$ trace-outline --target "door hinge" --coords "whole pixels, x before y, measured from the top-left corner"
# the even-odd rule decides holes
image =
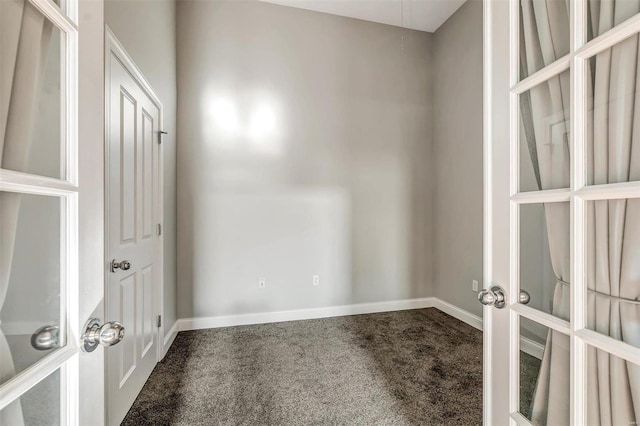
[[[160,328],[162,324],[162,317],[163,316],[159,315],[157,317],[157,327]]]
[[[160,130],[159,133],[158,139],[158,143],[161,144],[162,142],[162,136],[168,134],[168,132]]]
[[[162,229],[161,224],[157,224],[157,232],[159,236],[162,235]]]

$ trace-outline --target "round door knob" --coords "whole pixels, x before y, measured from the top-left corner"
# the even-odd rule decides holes
[[[519,294],[519,303],[524,304],[528,304],[530,301],[530,295],[527,291],[523,290],[521,290]]]
[[[95,318],[91,318],[88,322],[85,328],[85,332],[82,336],[82,347],[85,352],[92,352],[98,345],[107,346],[112,346],[120,342],[125,337],[125,329],[123,325],[116,321],[108,322],[100,326],[100,321]]]
[[[53,349],[59,347],[59,327],[55,325],[51,325],[42,327],[35,331],[31,338],[31,345],[34,349],[44,351]]]
[[[130,261],[124,260],[119,262],[115,259],[114,258],[111,262],[111,272],[115,272],[119,269],[123,270],[125,271],[130,269],[131,265]]]
[[[492,286],[491,289],[483,289],[478,295],[478,299],[483,305],[492,306],[502,310],[506,305],[506,299],[503,287],[497,286]]]

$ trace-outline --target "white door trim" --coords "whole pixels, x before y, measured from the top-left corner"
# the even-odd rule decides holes
[[[111,29],[105,24],[105,81],[105,183],[105,257],[104,261],[105,269],[105,312],[108,312],[108,293],[109,276],[108,265],[111,259],[109,251],[109,209],[110,205],[109,198],[109,130],[110,98],[109,93],[110,87],[110,56],[113,54],[159,110],[159,131],[163,130],[163,106],[159,98],[141,71]],[[159,143],[158,168],[158,188],[157,215],[162,232],[159,236],[159,255],[158,294],[156,310],[164,319],[164,226],[164,214],[163,210],[164,200],[163,188],[164,176],[163,148],[161,139]],[[166,343],[164,333],[166,325],[163,319],[161,326],[156,330],[157,346],[156,362],[160,361],[166,352],[164,347]],[[105,356],[105,383],[108,387],[107,361]],[[108,390],[106,396],[108,406]],[[108,407],[104,412],[108,413]],[[157,136],[161,138],[161,133]],[[154,232],[158,232],[157,228]]]

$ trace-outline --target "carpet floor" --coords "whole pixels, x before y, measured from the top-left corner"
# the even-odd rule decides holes
[[[482,423],[482,332],[435,309],[414,310],[269,324],[180,332],[164,360],[158,364],[124,420],[123,425],[477,425]]]

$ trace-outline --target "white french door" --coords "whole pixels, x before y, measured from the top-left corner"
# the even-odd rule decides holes
[[[485,348],[484,423],[488,425],[525,424],[573,425],[639,424],[640,418],[640,200],[640,2],[633,0],[592,1],[582,0],[485,0],[484,136],[485,146],[485,244],[484,339]]]
[[[0,178],[1,273],[0,282],[0,371],[0,425],[40,425],[77,424],[79,411],[77,402],[79,341],[78,296],[78,226],[77,117],[77,2],[69,1],[58,4],[44,0],[22,1],[13,0],[1,2],[2,32],[2,150]]]
[[[102,282],[80,284],[80,277],[86,278],[95,269],[102,271],[102,253],[86,252],[81,254],[79,248],[90,245],[80,241],[79,233],[84,231],[84,239],[91,239],[93,226],[102,221],[102,215],[86,209],[86,195],[101,190],[100,168],[91,172],[97,183],[83,179],[81,188],[79,153],[83,147],[82,159],[92,159],[91,146],[103,144],[100,138],[84,141],[80,148],[78,134],[88,129],[78,121],[79,100],[88,101],[96,97],[86,92],[88,78],[78,78],[79,63],[91,62],[91,58],[79,59],[79,22],[101,18],[89,4],[82,10],[77,0],[1,0],[0,5],[0,170],[0,425],[70,425],[103,423],[102,351],[81,354],[81,335],[89,314],[101,314]],[[85,53],[94,47],[95,32],[87,31],[84,43]],[[85,119],[101,117],[101,111],[87,111],[82,114]],[[78,88],[86,90],[80,97]]]

